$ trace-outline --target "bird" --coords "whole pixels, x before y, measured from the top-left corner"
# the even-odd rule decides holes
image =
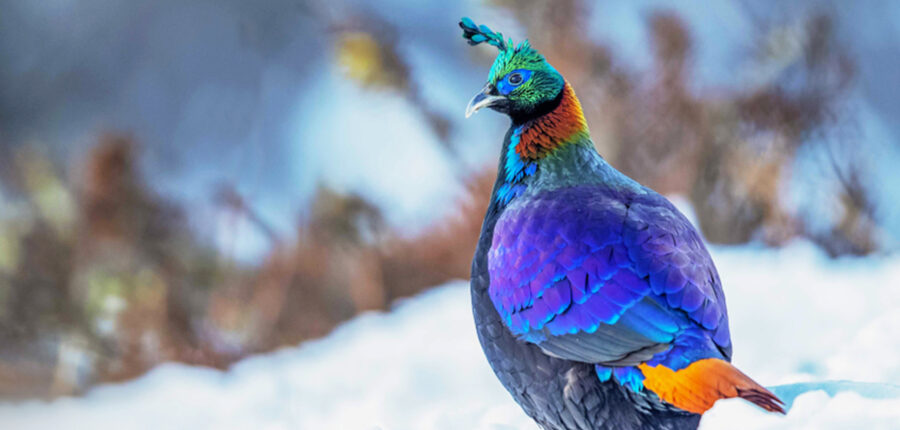
[[[472,263],[470,291],[477,336],[494,374],[525,412],[544,430],[649,429],[697,429],[701,416],[719,399],[740,397],[770,412],[784,413],[783,401],[731,364],[732,350],[725,299],[718,272],[698,231],[668,199],[615,169],[595,149],[582,109],[571,84],[526,40],[518,44],[466,17],[458,22],[469,45],[489,44],[499,50],[484,86],[466,106],[466,118],[486,108],[508,115],[511,123],[500,148],[498,171]]]

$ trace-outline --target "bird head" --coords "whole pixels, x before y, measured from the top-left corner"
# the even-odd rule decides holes
[[[476,26],[470,18],[462,18],[459,25],[463,30],[463,36],[472,46],[484,43],[494,46],[500,51],[490,71],[487,82],[480,92],[473,97],[466,109],[466,118],[485,107],[507,114],[515,121],[523,121],[539,115],[556,101],[562,92],[565,82],[563,78],[545,59],[539,52],[531,47],[527,40],[514,46],[512,40],[504,40],[501,33],[496,33],[484,25]]]

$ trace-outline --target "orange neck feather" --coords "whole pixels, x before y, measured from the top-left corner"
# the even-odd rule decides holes
[[[570,84],[566,82],[562,91],[560,103],[554,110],[523,125],[520,139],[515,149],[517,154],[525,159],[538,159],[567,143],[571,143],[588,136],[588,130],[581,106]]]

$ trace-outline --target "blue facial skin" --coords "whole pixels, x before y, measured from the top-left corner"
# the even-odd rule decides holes
[[[516,88],[529,80],[532,74],[532,70],[522,69],[518,69],[509,73],[500,80],[497,84],[497,88],[500,93],[506,96]],[[512,76],[514,79],[515,83],[509,81]]]

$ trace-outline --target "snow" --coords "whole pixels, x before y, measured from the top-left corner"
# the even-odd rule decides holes
[[[242,361],[224,372],[175,364],[164,365],[133,382],[96,388],[80,398],[0,404],[0,427],[22,429],[82,428],[185,429],[418,429],[536,429],[494,378],[483,356],[474,334],[467,284],[460,280],[400,302],[390,313],[367,313],[343,325],[326,338]],[[721,401],[703,417],[701,429],[795,429],[896,428],[900,420],[900,337],[900,256],[830,260],[810,244],[799,242],[777,251],[758,247],[711,247],[728,295],[736,365],[782,397],[790,407],[787,417],[768,414],[741,400]]]

